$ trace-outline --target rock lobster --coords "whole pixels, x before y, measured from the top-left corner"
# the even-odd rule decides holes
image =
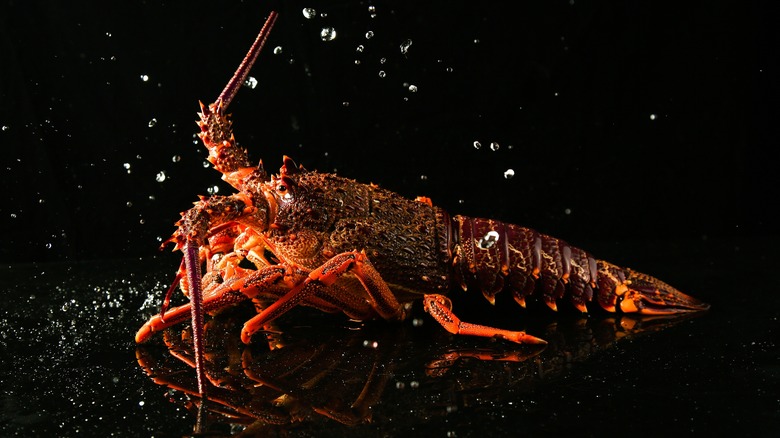
[[[297,305],[306,305],[328,312],[341,312],[355,319],[403,320],[407,315],[410,302],[422,296],[425,310],[450,333],[500,338],[519,343],[541,344],[545,341],[529,334],[463,322],[451,311],[451,302],[445,295],[452,285],[479,291],[492,303],[497,293],[506,289],[522,307],[529,296],[538,295],[553,311],[565,295],[579,311],[587,312],[587,303],[595,301],[605,310],[651,314],[670,314],[705,310],[709,306],[650,276],[597,259],[585,251],[528,228],[488,219],[452,216],[423,197],[411,200],[372,184],[363,184],[337,175],[306,170],[285,156],[279,174],[269,176],[261,162],[253,167],[245,150],[237,145],[226,109],[243,83],[265,42],[278,14],[272,11],[243,61],[214,104],[200,106],[200,138],[209,151],[209,161],[237,191],[234,195],[203,197],[177,221],[178,229],[168,241],[185,254],[175,279],[167,293],[160,314],[153,317],[137,332],[136,342],[144,342],[154,333],[192,318],[199,391],[203,393],[202,315],[253,298],[260,312],[244,324],[240,340],[249,344],[252,335]],[[190,303],[168,310],[169,300],[177,286],[190,297]]]

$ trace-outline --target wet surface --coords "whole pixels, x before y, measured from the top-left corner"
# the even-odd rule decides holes
[[[623,317],[597,312],[584,319],[565,311],[556,316],[543,307],[525,313],[511,303],[498,309],[481,309],[462,295],[456,302],[470,318],[526,329],[551,343],[541,351],[475,339],[451,337],[419,310],[413,319],[400,324],[349,322],[342,317],[305,309],[288,314],[278,324],[283,333],[272,338],[284,347],[271,350],[261,338],[248,347],[239,344],[239,326],[252,310],[240,307],[214,319],[207,325],[209,377],[220,386],[201,414],[204,429],[215,434],[276,435],[286,430],[296,436],[351,436],[431,433],[435,436],[510,436],[520,429],[531,434],[580,434],[589,436],[622,429],[636,435],[730,432],[765,437],[779,426],[778,296],[757,306],[748,291],[765,286],[768,260],[757,257],[739,260],[742,253],[756,253],[766,242],[728,242],[676,244],[636,244],[626,250],[643,249],[650,264],[672,245],[678,254],[713,261],[704,268],[667,271],[681,283],[696,285],[697,295],[713,303],[713,310],[699,317],[677,321]],[[191,395],[195,374],[186,361],[190,354],[186,327],[174,329],[137,349],[132,337],[146,316],[153,314],[171,273],[157,259],[108,262],[25,265],[3,268],[3,289],[9,292],[2,305],[3,435],[79,435],[179,436],[193,432],[200,398]],[[717,262],[712,253],[733,255],[734,261]]]

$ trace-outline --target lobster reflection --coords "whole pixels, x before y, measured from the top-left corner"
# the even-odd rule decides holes
[[[206,374],[208,378],[207,401],[201,402],[195,376],[188,371],[195,366],[190,329],[178,332],[168,329],[163,338],[168,352],[147,345],[137,349],[137,362],[156,384],[168,387],[170,400],[207,416],[208,425],[233,425],[223,433],[236,432],[248,436],[305,425],[316,428],[317,423],[334,421],[350,426],[369,423],[379,415],[383,422],[398,412],[434,417],[473,405],[475,400],[500,399],[503,390],[528,391],[542,381],[564,374],[572,365],[614,345],[618,340],[660,330],[689,317],[683,316],[635,317],[625,315],[582,316],[561,317],[555,322],[537,322],[549,344],[545,346],[506,345],[465,338],[435,341],[431,338],[449,336],[413,323],[393,326],[373,325],[332,328],[332,324],[315,324],[311,327],[286,327],[283,334],[267,332],[268,345],[245,346],[235,334],[235,327],[243,322],[248,308],[238,308],[219,314],[205,325]]]

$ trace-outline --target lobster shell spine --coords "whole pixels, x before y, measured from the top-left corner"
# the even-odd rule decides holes
[[[624,306],[621,297],[631,288],[647,294],[655,290],[683,295],[674,288],[650,276],[597,259],[585,251],[570,245],[564,241],[538,232],[532,229],[489,219],[454,216],[452,222],[454,244],[453,251],[454,278],[465,291],[470,286],[478,287],[489,302],[494,303],[496,294],[504,289],[511,290],[516,301],[524,307],[528,296],[540,291],[542,300],[553,310],[557,310],[557,301],[567,295],[572,304],[583,313],[587,311],[586,304],[594,300],[604,309],[614,312],[619,304],[623,311],[638,311],[627,302]]]

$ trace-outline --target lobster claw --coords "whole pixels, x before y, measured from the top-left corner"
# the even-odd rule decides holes
[[[626,284],[627,287],[619,303],[620,310],[625,313],[636,313],[652,315],[659,315],[704,311],[709,309],[710,305],[683,293],[661,281],[649,276],[632,271]]]

